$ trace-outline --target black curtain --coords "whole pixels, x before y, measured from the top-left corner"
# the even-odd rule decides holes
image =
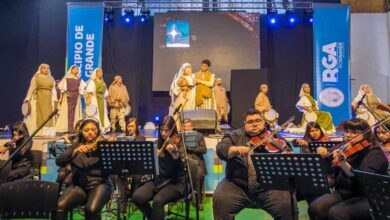
[[[261,15],[261,68],[269,68],[269,75],[270,87],[269,91],[271,99],[271,103],[275,109],[279,112],[280,117],[278,122],[282,123],[293,115],[297,115],[296,123],[300,122],[301,115],[295,107],[296,102],[299,100],[299,91],[303,83],[308,83],[312,85],[314,73],[313,72],[313,43],[312,24],[303,21],[304,18],[302,12],[298,16],[298,21],[295,25],[291,25],[287,20],[286,15],[278,15],[276,25],[269,24],[267,15]]]

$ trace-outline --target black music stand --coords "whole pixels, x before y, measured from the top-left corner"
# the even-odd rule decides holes
[[[340,141],[328,141],[324,142],[318,141],[314,141],[309,143],[309,149],[311,153],[317,153],[317,148],[321,146],[326,148],[328,149],[333,147],[341,143]]]
[[[56,183],[44,181],[26,180],[19,180],[17,181],[11,182],[3,184],[0,188],[0,219],[29,218],[34,218],[45,219],[49,218],[51,212],[55,210],[57,206],[58,192],[59,185]]]
[[[363,188],[366,196],[369,202],[371,208],[370,211],[371,216],[376,220],[390,220],[390,190],[389,192],[390,184],[390,176],[381,175],[367,172],[359,170],[352,170],[357,176],[362,188]]]
[[[154,147],[153,142],[147,141],[135,141],[131,142],[117,141],[112,142],[106,141],[98,142],[98,147],[99,153],[101,160],[100,159],[101,166],[103,173],[110,175],[145,175],[150,174],[155,176],[158,175],[159,170],[158,167],[158,160],[155,148]]]
[[[292,219],[295,219],[294,194],[298,189],[302,192],[323,194],[330,192],[328,185],[327,177],[324,171],[325,169],[324,159],[319,154],[280,154],[263,153],[252,155],[252,160],[255,168],[258,181],[263,188],[269,190],[290,190]]]
[[[131,176],[134,175],[151,175],[155,176],[159,174],[158,159],[153,143],[154,142],[146,141],[116,141],[112,142],[108,141],[102,141],[98,143],[98,149],[100,160],[100,164],[103,172],[107,175]],[[118,200],[117,219],[120,219],[119,201]]]

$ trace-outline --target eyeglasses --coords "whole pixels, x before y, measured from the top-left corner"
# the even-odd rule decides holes
[[[245,121],[243,122],[249,125],[259,124],[264,121],[261,119],[254,119],[256,120],[251,120]]]

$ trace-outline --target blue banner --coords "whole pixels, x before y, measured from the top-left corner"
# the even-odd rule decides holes
[[[102,2],[98,3],[68,3],[67,37],[67,58],[66,65],[67,69],[74,64],[79,66],[81,69],[81,76],[84,81],[87,81],[90,77],[94,69],[101,66],[102,47],[103,29],[104,8]]]
[[[350,80],[350,68],[349,64],[350,56],[350,13],[348,5],[314,4],[313,26],[314,56],[314,96],[319,103],[319,108],[324,111],[328,111],[332,115],[334,124],[337,125],[346,120],[351,118],[350,93],[351,89]]]

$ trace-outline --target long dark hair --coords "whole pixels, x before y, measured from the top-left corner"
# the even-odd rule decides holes
[[[83,120],[81,124],[80,125],[79,129],[78,138],[79,142],[85,144],[86,142],[82,133],[83,128],[88,124],[91,123],[95,125],[97,129],[97,136],[99,136],[101,132],[99,128],[99,122],[95,119],[89,118],[84,120]]]
[[[380,140],[377,134],[377,131],[379,127],[381,127],[388,131],[390,131],[390,120],[387,121],[383,123],[383,124],[379,126],[374,129],[375,133],[375,137],[379,140]]]
[[[351,119],[345,122],[344,129],[344,130],[363,131],[370,128],[370,126],[367,121],[364,120],[359,118],[353,118],[355,119]],[[376,144],[376,140],[374,135],[371,129],[369,131],[364,134],[364,138],[370,142],[374,145]]]
[[[320,125],[316,122],[308,122],[306,126],[305,134],[304,135],[303,139],[308,142],[314,141],[310,136],[310,130],[313,128],[319,129],[321,134],[320,133],[320,138],[318,139],[321,139],[324,135],[324,133]]]
[[[126,135],[128,136],[130,135],[128,130],[127,127],[129,123],[134,122],[136,127],[135,133],[136,137],[139,136],[138,120],[135,118],[129,118],[126,123]]]
[[[178,131],[176,126],[175,119],[171,116],[165,116],[163,120],[163,121],[159,127],[158,138],[158,143],[157,141],[158,147],[159,148],[161,148],[165,141],[163,138],[162,138],[160,129],[164,128],[165,129],[169,129],[170,132],[172,129],[171,136],[178,133]]]

